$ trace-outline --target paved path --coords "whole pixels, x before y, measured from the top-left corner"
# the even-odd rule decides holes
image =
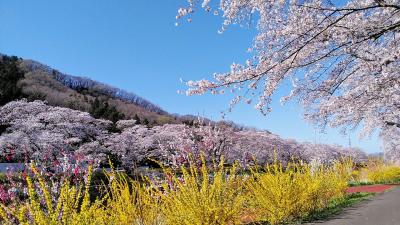
[[[400,225],[400,187],[398,186],[386,192],[377,194],[369,200],[366,200],[352,207],[346,209],[340,214],[332,218],[327,221],[323,221],[310,224],[308,225]]]

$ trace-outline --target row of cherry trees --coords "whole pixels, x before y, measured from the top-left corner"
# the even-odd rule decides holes
[[[112,122],[93,118],[87,113],[65,108],[48,106],[42,101],[29,102],[22,100],[11,102],[0,108],[0,123],[4,128],[0,137],[0,156],[2,161],[27,161],[34,160],[46,166],[66,170],[62,165],[84,165],[88,163],[100,164],[108,161],[108,157],[112,156],[120,162],[124,168],[131,169],[143,164],[150,159],[155,159],[166,165],[179,166],[188,162],[190,156],[198,160],[202,154],[208,161],[217,160],[223,155],[228,163],[238,160],[244,164],[251,163],[255,159],[261,163],[272,161],[276,156],[279,160],[286,161],[294,159],[308,161],[313,159],[328,163],[343,156],[351,156],[357,160],[365,160],[365,154],[358,149],[351,149],[338,146],[297,142],[293,140],[286,140],[268,132],[249,130],[238,131],[229,126],[204,126],[198,125],[190,126],[182,124],[168,124],[161,126],[149,127],[138,125],[133,120],[123,120],[115,123],[119,132],[108,132],[112,126]]]

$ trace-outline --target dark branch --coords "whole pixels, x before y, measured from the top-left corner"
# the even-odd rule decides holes
[[[400,124],[399,123],[391,122],[386,121],[386,125],[391,126],[395,126],[399,128],[400,128]]]

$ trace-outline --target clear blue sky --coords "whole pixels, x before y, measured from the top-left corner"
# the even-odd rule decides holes
[[[193,79],[210,78],[214,72],[223,72],[229,70],[229,65],[233,62],[243,63],[248,55],[245,50],[250,47],[255,30],[234,26],[222,35],[216,33],[222,23],[220,18],[204,13],[196,13],[191,24],[183,22],[180,26],[175,26],[175,16],[178,8],[184,4],[186,0],[159,0],[155,1],[143,0],[68,0],[63,1],[45,0],[0,0],[0,52],[6,54],[37,60],[68,74],[85,76],[135,93],[152,101],[171,113],[203,115],[215,120],[220,119],[220,112],[228,107],[228,103],[232,96],[201,96],[189,97],[177,94],[177,90],[185,90],[185,86],[178,80],[182,78],[188,80]],[[282,88],[276,99],[274,111],[265,118],[250,105],[239,105],[226,118],[238,123],[269,130],[286,138],[292,138],[302,141],[329,143],[335,143],[348,146],[349,136],[342,137],[337,130],[329,129],[325,135],[303,121],[300,108],[295,103],[280,107],[279,96],[285,93],[286,88]],[[353,146],[358,146],[369,152],[381,151],[377,135],[359,141],[357,133],[352,133],[350,137]]]

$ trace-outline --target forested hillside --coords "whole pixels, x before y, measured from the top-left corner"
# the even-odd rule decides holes
[[[132,93],[86,78],[68,75],[60,72],[47,66],[32,60],[24,60],[17,57],[12,57],[1,55],[0,60],[0,66],[1,70],[0,81],[1,88],[0,97],[0,106],[15,99],[27,98],[28,101],[39,100],[43,100],[47,101],[49,105],[65,107],[82,111],[88,112],[96,118],[103,118],[115,122],[121,119],[135,119],[140,123],[147,125],[152,125],[170,123],[178,123],[182,122],[175,116],[170,115],[159,107],[145,99]]]

